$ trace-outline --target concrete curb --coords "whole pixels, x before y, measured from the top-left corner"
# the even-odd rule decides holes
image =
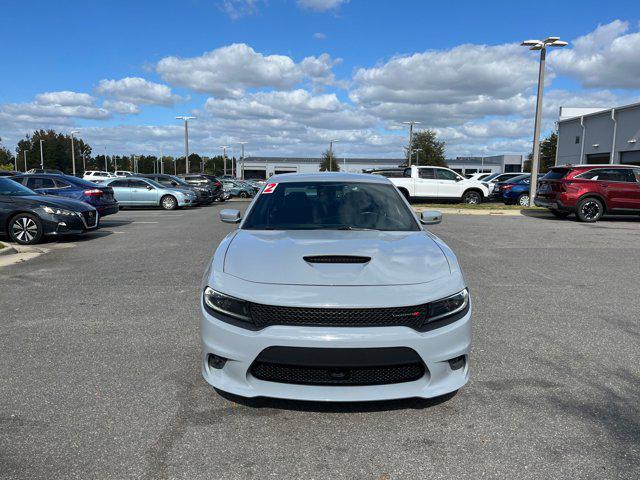
[[[488,209],[484,210],[478,209],[450,208],[435,208],[434,206],[433,210],[439,211],[444,214],[465,215],[488,216],[518,216],[541,215],[547,215],[549,211],[533,209],[509,210],[497,210]],[[432,210],[427,207],[417,207],[413,209],[419,213],[426,210]]]
[[[17,253],[14,247],[12,246],[6,246],[2,248],[0,248],[0,256],[7,255],[15,253]]]

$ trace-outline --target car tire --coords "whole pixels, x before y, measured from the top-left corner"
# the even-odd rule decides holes
[[[163,209],[168,210],[174,210],[177,208],[178,204],[176,198],[171,195],[166,195],[161,198],[160,204]]]
[[[248,196],[247,192],[243,191],[242,190],[239,194],[239,197],[242,198],[247,198]]]
[[[549,210],[556,218],[563,219],[567,218],[570,214],[570,212],[561,211],[556,209],[549,209]]]
[[[470,191],[465,192],[462,197],[462,203],[469,204],[480,204],[482,201],[482,194],[474,190],[470,190]]]
[[[530,202],[530,198],[529,194],[523,193],[518,196],[516,203],[521,207],[528,207]]]
[[[41,241],[43,234],[43,228],[41,220],[35,215],[27,213],[21,213],[12,217],[8,225],[8,232],[12,241],[22,245],[30,245],[38,243]]]
[[[601,219],[604,213],[604,205],[598,198],[590,197],[581,200],[578,202],[576,210],[576,216],[579,221],[589,223],[594,223]]]

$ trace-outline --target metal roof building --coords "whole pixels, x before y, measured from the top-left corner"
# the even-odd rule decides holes
[[[640,102],[629,105],[592,112],[587,112],[567,119],[562,107],[560,111],[560,118],[558,122],[558,143],[556,153],[556,165],[573,164],[587,164],[618,163],[640,165]]]

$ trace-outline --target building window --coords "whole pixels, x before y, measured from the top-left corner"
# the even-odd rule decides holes
[[[580,142],[580,136],[576,136],[575,139],[575,144],[579,144]]]

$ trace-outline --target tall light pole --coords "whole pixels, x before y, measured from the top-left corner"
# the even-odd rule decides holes
[[[227,173],[227,155],[226,150],[230,147],[225,145],[218,147],[223,149],[224,173],[225,176]]]
[[[27,171],[27,153],[26,148],[23,152],[24,160],[24,168],[25,174]]]
[[[176,119],[180,119],[184,121],[185,135],[185,173],[189,173],[189,159],[188,136],[188,121],[197,117],[191,116],[177,116]]]
[[[244,180],[244,167],[245,145],[249,143],[246,141],[240,141],[239,143],[241,146],[241,158],[240,175],[240,179]]]
[[[333,158],[333,144],[338,142],[340,141],[336,139],[332,139],[331,141],[330,139],[329,158],[329,170],[330,172],[334,170],[332,170]]]
[[[104,147],[104,155],[105,167],[105,171],[108,172],[107,154],[107,150],[105,145]]]
[[[419,165],[419,152],[423,151],[423,149],[422,148],[418,148],[414,150],[414,151],[416,155],[416,166]]]
[[[18,153],[17,151],[14,157],[15,169],[16,173],[18,170]]]
[[[44,169],[44,165],[43,148],[43,140],[41,139],[39,140],[40,144],[40,150],[41,164],[41,168]]]
[[[529,47],[530,50],[540,51],[540,57],[538,81],[536,109],[534,130],[532,162],[531,169],[529,205],[534,206],[535,195],[537,190],[537,184],[539,165],[539,140],[542,111],[542,101],[544,85],[546,50],[549,47],[563,47],[568,45],[568,43],[560,40],[560,37],[548,37],[543,40],[527,40],[522,42],[521,46]]]
[[[70,132],[71,138],[72,158],[72,172],[73,176],[76,176],[75,159],[74,137],[74,134],[76,134],[80,132],[74,130]]]
[[[414,125],[422,123],[418,121],[406,121],[401,123],[404,123],[402,124],[409,125],[409,137],[408,158],[408,165],[411,166],[412,152],[412,143],[413,131]]]

